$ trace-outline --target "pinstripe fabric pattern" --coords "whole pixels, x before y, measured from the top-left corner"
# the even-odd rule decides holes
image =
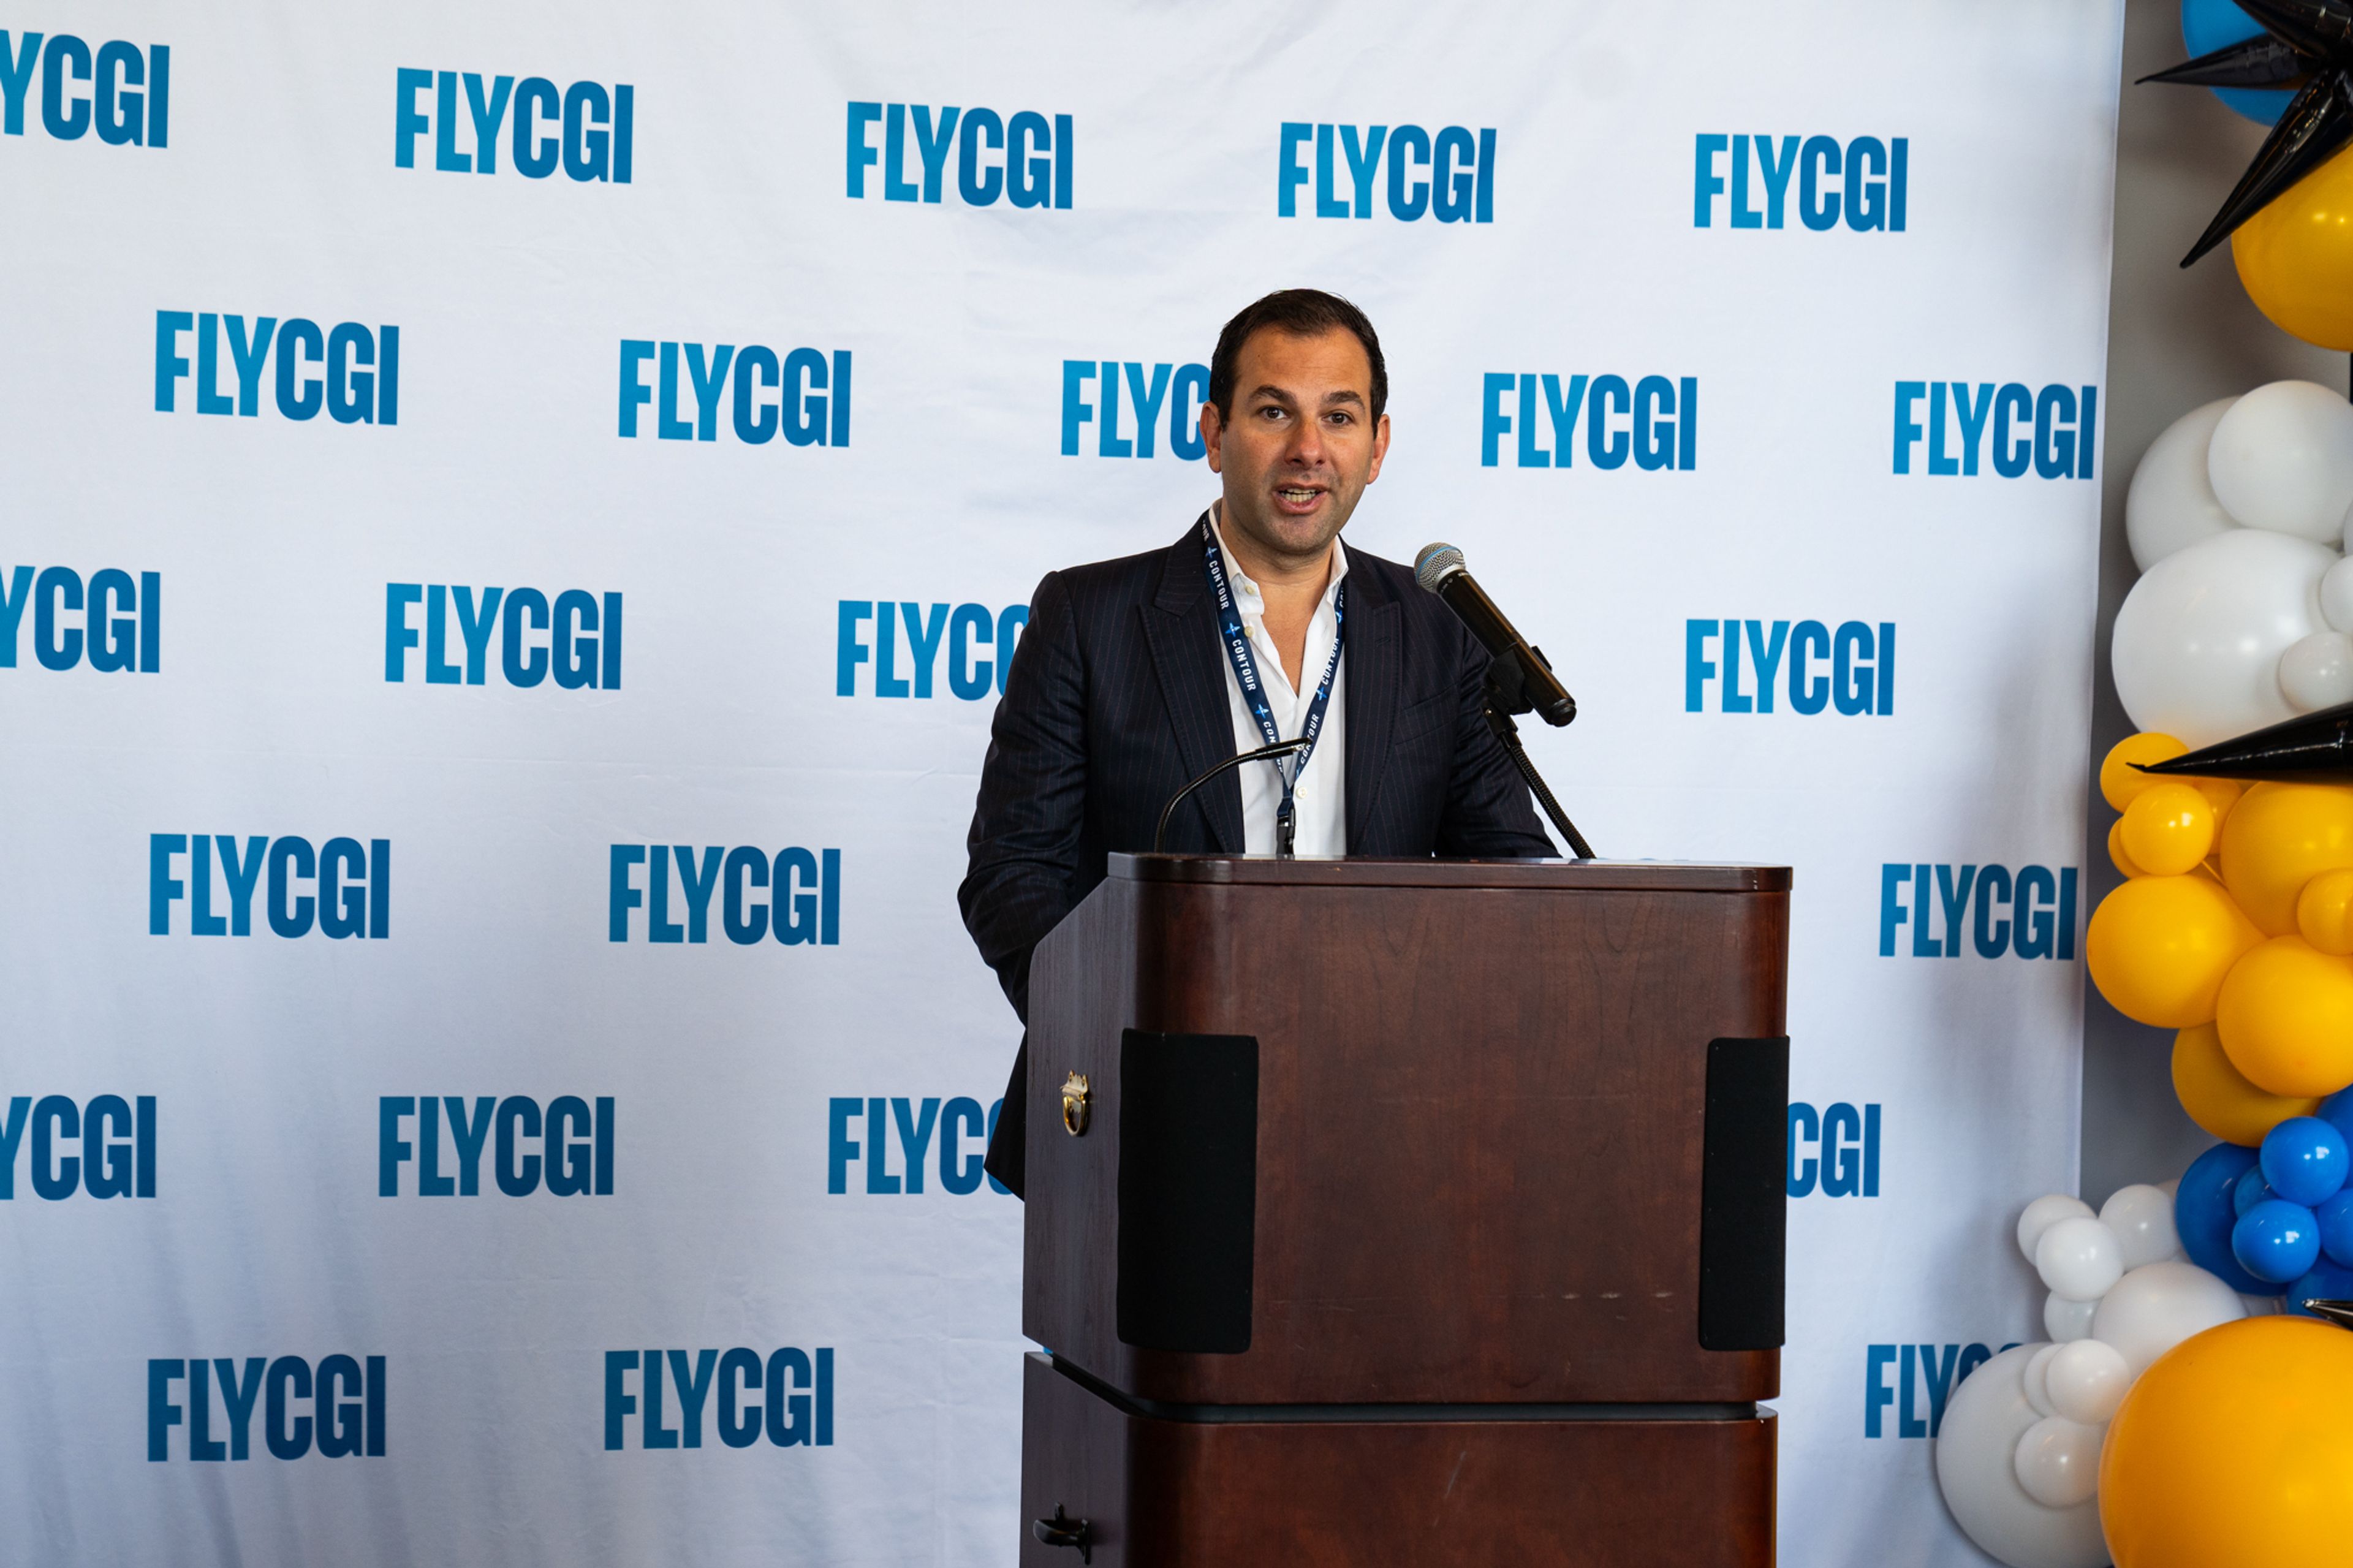
[[[1109,852],[1149,850],[1159,811],[1189,779],[1235,752],[1215,612],[1203,575],[1198,521],[1172,547],[1050,574],[1039,584],[994,720],[958,898],[967,929],[1025,1021],[1030,955],[1035,944],[1103,879]],[[1485,653],[1438,598],[1419,589],[1407,567],[1351,549],[1345,691],[1347,847],[1353,856],[1548,857],[1558,853],[1539,830],[1526,789],[1481,716]],[[1231,772],[1197,792],[1171,822],[1168,848],[1179,852],[1240,853],[1244,838],[1240,785]],[[1027,1042],[1018,1058],[987,1160],[992,1174],[1020,1192]]]

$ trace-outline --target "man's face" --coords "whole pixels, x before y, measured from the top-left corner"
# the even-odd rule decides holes
[[[1209,466],[1223,477],[1223,525],[1281,561],[1305,565],[1320,559],[1353,511],[1365,487],[1378,476],[1390,435],[1386,413],[1376,425],[1370,411],[1371,367],[1366,350],[1355,334],[1342,328],[1308,337],[1264,327],[1246,339],[1237,357],[1232,419],[1226,422],[1214,405],[1204,405],[1199,417]]]

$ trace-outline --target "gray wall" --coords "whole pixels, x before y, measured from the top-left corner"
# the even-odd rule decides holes
[[[2090,769],[2133,728],[2116,701],[2107,665],[2115,612],[2137,576],[2125,540],[2123,504],[2133,469],[2149,443],[2175,418],[2200,404],[2273,380],[2298,377],[2341,388],[2347,384],[2347,357],[2308,346],[2273,327],[2244,296],[2225,246],[2185,271],[2177,264],[2235,182],[2264,133],[2202,90],[2133,81],[2183,58],[2176,0],[2129,0],[2123,65],[2103,475],[2102,552]],[[2210,1141],[2179,1110],[2168,1078],[2171,1033],[2136,1024],[2110,1008],[2087,980],[2084,1067],[2082,1195],[2096,1205],[2119,1184],[2175,1177]],[[2114,817],[2094,785],[2090,794],[2085,851],[2087,890],[2094,900],[2119,880],[2107,858],[2105,839]]]

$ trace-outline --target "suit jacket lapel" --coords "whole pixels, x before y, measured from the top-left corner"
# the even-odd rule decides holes
[[[1345,779],[1346,852],[1355,855],[1375,852],[1367,838],[1387,765],[1399,693],[1401,608],[1373,572],[1350,573],[1345,654],[1346,711]]]
[[[1160,584],[1151,604],[1138,607],[1145,639],[1188,780],[1236,752],[1214,605],[1207,588],[1199,519],[1164,559]],[[1178,816],[1197,805],[1207,816],[1214,853],[1240,854],[1245,844],[1239,778],[1231,770],[1201,788]]]

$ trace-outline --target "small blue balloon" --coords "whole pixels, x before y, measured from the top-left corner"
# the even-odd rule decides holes
[[[2283,1285],[2310,1271],[2319,1258],[2318,1226],[2311,1209],[2272,1197],[2256,1205],[2235,1223],[2232,1241],[2233,1255],[2248,1274],[2263,1280]]]
[[[2278,1123],[2265,1138],[2260,1151],[2259,1166],[2272,1190],[2286,1201],[2312,1208],[2345,1187],[2348,1167],[2348,1150],[2346,1137],[2333,1124],[2316,1116],[2288,1118]]]
[[[2234,1217],[2242,1217],[2258,1204],[2273,1196],[2273,1193],[2259,1165],[2254,1165],[2239,1178],[2232,1190],[2232,1205]]]
[[[2322,1251],[2326,1258],[2342,1267],[2353,1268],[2353,1190],[2343,1190],[2325,1200],[2315,1211]]]
[[[2175,1206],[2176,1228],[2189,1260],[2227,1282],[2233,1290],[2248,1294],[2269,1294],[2272,1287],[2251,1277],[2239,1266],[2232,1251],[2232,1237],[2238,1213],[2233,1205],[2233,1187],[2245,1173],[2257,1167],[2256,1151],[2230,1143],[2217,1143],[2192,1163],[2178,1185]]]
[[[2302,1304],[2306,1300],[2353,1300],[2353,1269],[2325,1259],[2284,1289],[2284,1305],[2290,1313],[2310,1317],[2318,1316],[2306,1310]]]
[[[2181,27],[2185,47],[2192,58],[2263,34],[2263,27],[2231,0],[2181,0]],[[2240,115],[2266,126],[2276,123],[2295,94],[2290,90],[2260,89],[2215,89],[2216,96]]]
[[[2316,1110],[2317,1117],[2336,1127],[2339,1132],[2353,1142],[2353,1087],[2324,1099]]]

